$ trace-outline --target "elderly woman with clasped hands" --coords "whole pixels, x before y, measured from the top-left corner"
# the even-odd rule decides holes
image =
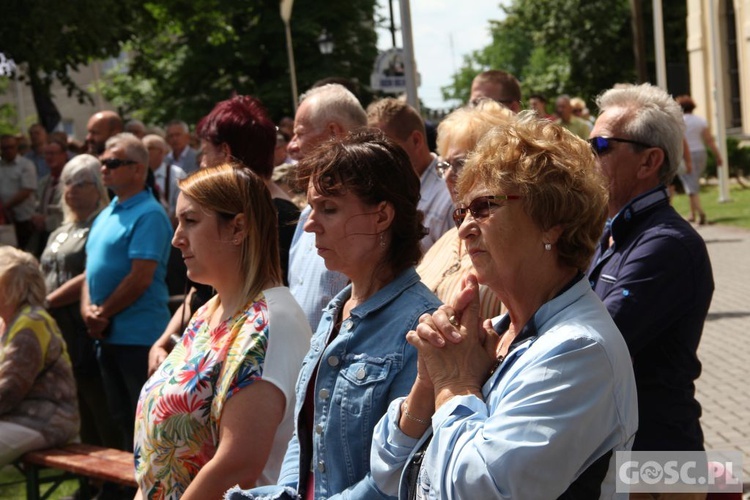
[[[614,494],[614,452],[630,449],[637,426],[636,389],[628,351],[619,331],[583,276],[604,224],[606,195],[588,144],[554,124],[524,113],[505,126],[488,131],[468,160],[456,186],[460,203],[453,216],[475,269],[452,304],[442,306],[433,315],[424,314],[417,329],[408,333],[407,340],[418,349],[418,375],[408,396],[395,400],[376,428],[371,454],[372,476],[381,491],[404,498],[462,499],[467,498],[611,498]],[[508,308],[508,314],[485,320],[479,316],[478,283],[486,284]]]

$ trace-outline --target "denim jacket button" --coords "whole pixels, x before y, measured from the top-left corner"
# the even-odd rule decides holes
[[[346,330],[348,330],[352,328],[353,322],[350,320],[352,319],[347,319],[342,323],[342,327]]]
[[[320,460],[317,465],[319,472],[325,472],[325,466],[324,461]]]
[[[356,378],[359,380],[363,380],[366,376],[366,372],[363,366],[356,372]]]
[[[319,397],[324,400],[328,398],[330,394],[328,389],[327,389],[324,388],[319,391]]]
[[[334,355],[331,355],[327,360],[328,364],[332,367],[334,367],[338,366],[340,361],[338,357]]]

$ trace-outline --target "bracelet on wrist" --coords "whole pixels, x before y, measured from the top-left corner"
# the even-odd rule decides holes
[[[413,415],[408,412],[408,405],[405,398],[402,404],[402,413],[407,419],[425,426],[432,425],[430,420],[421,419]]]

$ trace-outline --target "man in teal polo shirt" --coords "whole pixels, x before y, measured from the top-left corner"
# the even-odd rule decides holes
[[[124,437],[123,449],[132,451],[134,417],[140,390],[147,379],[148,351],[169,322],[168,295],[165,280],[172,230],[167,214],[146,186],[148,151],[138,138],[127,132],[110,137],[101,156],[103,182],[116,196],[109,206],[103,210],[94,222],[86,245],[87,263],[81,303],[82,313],[89,335],[99,341],[98,357],[109,408]]]

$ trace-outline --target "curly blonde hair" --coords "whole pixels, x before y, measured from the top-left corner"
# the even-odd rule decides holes
[[[462,198],[476,185],[481,184],[502,193],[520,195],[523,209],[544,232],[559,225],[563,230],[555,246],[561,263],[583,271],[587,268],[603,230],[606,217],[607,195],[604,181],[597,167],[593,153],[588,143],[548,120],[541,119],[531,112],[523,112],[507,124],[490,130],[481,140],[469,158],[457,184],[458,196]]]
[[[437,149],[440,155],[446,155],[450,146],[457,144],[464,145],[472,149],[486,132],[493,127],[506,123],[514,114],[503,105],[491,100],[483,100],[473,107],[466,106],[458,109],[449,114],[438,126]]]

